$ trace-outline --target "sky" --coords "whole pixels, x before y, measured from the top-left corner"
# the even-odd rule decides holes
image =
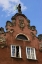
[[[15,15],[17,12],[16,8],[15,10],[16,5],[18,5],[20,3],[21,4],[22,12],[30,21],[30,25],[32,26],[32,25],[36,26],[37,34],[37,35],[42,34],[42,0],[0,0],[0,27],[3,27],[5,30],[5,26],[8,19],[9,20],[11,21],[11,17]]]

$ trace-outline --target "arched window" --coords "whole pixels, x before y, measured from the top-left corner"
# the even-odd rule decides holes
[[[20,34],[16,35],[16,37],[17,40],[22,40],[29,41],[29,38],[24,34]]]

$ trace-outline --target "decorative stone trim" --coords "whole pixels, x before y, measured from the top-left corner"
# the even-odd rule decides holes
[[[4,37],[0,37],[0,47],[3,48],[6,46],[6,39]]]
[[[30,30],[30,20],[27,20],[27,25]]]
[[[39,45],[39,49],[42,53],[42,41]]]
[[[16,19],[13,19],[12,22],[13,26],[16,26]]]
[[[36,29],[36,27],[34,26],[30,26],[30,29],[33,31],[37,30]]]
[[[19,23],[19,27],[23,30],[25,26],[23,21],[20,21]]]
[[[19,27],[23,30],[25,26],[24,19],[21,17],[19,17]]]
[[[8,21],[6,23],[6,28],[8,26],[12,27],[13,26],[12,22]]]
[[[10,29],[10,33],[13,33],[15,31],[12,29]]]
[[[32,39],[35,39],[35,36],[33,32],[31,32]]]
[[[6,33],[5,32],[3,27],[2,26],[0,29],[0,34]]]
[[[8,29],[7,27],[6,31],[12,33],[14,32],[14,29]]]
[[[37,38],[38,38],[39,41],[42,41],[42,34],[39,34]]]
[[[18,17],[19,21],[24,21],[24,18],[20,16]]]

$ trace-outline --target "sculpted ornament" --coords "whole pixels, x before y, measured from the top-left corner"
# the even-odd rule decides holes
[[[13,27],[13,25],[11,21],[7,21],[6,24],[5,28],[6,27],[7,29],[7,26]]]
[[[39,45],[39,49],[42,53],[42,41]]]
[[[14,26],[16,26],[16,19],[12,20],[13,27]]]
[[[0,37],[0,47],[3,48],[6,46],[6,39],[4,37]]]
[[[32,40],[36,39],[35,38],[35,36],[33,32],[31,32]]]
[[[18,13],[22,14],[20,13],[22,13],[21,8],[21,4],[19,4],[17,8],[18,9]]]
[[[30,20],[27,20],[27,25],[30,30]]]
[[[10,33],[13,33],[14,31],[14,29],[8,29],[7,27],[6,31]]]
[[[19,27],[23,30],[25,26],[24,21],[19,21]]]
[[[23,30],[25,26],[24,20],[23,17],[20,16],[19,19],[19,27]]]

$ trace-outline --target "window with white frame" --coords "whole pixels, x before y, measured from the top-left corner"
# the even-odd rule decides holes
[[[36,55],[35,48],[30,47],[26,47],[26,53],[27,59],[31,59],[36,60]]]
[[[21,46],[11,45],[11,57],[14,57],[21,58]]]

